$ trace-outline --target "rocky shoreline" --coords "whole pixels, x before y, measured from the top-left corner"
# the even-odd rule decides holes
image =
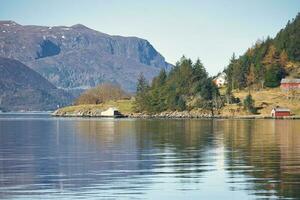
[[[149,114],[137,113],[133,113],[127,116],[127,117],[132,118],[141,118],[148,119],[146,118],[165,119],[191,119],[195,118],[204,119],[275,119],[274,117],[261,115],[248,115],[232,116],[214,115],[214,116],[207,114],[198,114],[194,115],[187,112],[181,113],[183,112],[179,112],[175,114],[173,113],[167,113]],[[287,116],[285,117],[276,117],[276,119],[300,119],[300,116]]]
[[[215,115],[213,116],[209,113],[204,113],[185,111],[174,111],[172,112],[168,111],[170,112],[165,112],[153,114],[141,113],[132,113],[124,114],[119,116],[115,116],[112,118],[132,118],[153,119],[191,119],[195,118],[204,119],[274,119],[274,118],[270,116],[260,115],[239,115],[233,116]],[[100,113],[101,113],[99,109],[99,112],[95,111],[88,110],[90,111],[81,111],[73,113],[66,113],[58,112],[56,111],[51,114],[53,117],[80,117],[103,118]],[[293,115],[295,116],[291,116],[276,118],[277,119],[300,119],[300,115]]]

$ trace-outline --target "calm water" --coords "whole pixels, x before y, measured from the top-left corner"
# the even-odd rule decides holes
[[[52,118],[47,115],[8,115],[0,114],[0,199],[189,199],[300,199],[300,121],[276,120],[142,120],[122,119],[118,120],[108,119],[64,119]]]

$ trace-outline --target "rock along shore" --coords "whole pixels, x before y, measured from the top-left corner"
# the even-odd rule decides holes
[[[157,114],[137,113],[132,113],[126,114],[119,116],[115,116],[115,118],[125,117],[126,118],[139,118],[148,119],[152,118],[163,119],[182,119],[187,118],[185,119],[196,118],[201,118],[206,119],[204,118],[211,119],[209,118],[224,119],[274,119],[274,118],[270,116],[258,115],[239,115],[231,116],[215,115],[213,116],[209,113],[204,113],[188,111],[165,111],[167,112],[155,113]],[[57,117],[97,117],[101,118],[104,117],[100,115],[100,110],[98,111],[93,111],[89,110],[89,111],[67,112],[60,112],[56,111],[52,113],[52,116]],[[300,119],[300,115],[294,115],[296,116],[291,116],[276,118],[277,119]]]

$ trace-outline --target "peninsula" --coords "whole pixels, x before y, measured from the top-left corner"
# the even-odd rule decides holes
[[[116,107],[124,115],[131,117],[173,117],[177,118],[186,117],[235,117],[239,118],[248,116],[258,118],[271,116],[271,112],[273,108],[283,108],[289,111],[290,117],[295,118],[300,115],[300,55],[299,51],[300,37],[300,15],[299,13],[293,21],[289,21],[284,29],[280,30],[274,38],[269,37],[263,40],[259,40],[242,55],[237,58],[234,53],[227,67],[219,74],[213,77],[208,74],[200,59],[194,61],[184,56],[170,69],[161,69],[160,73],[149,82],[145,76],[141,73],[138,78],[135,95],[130,95],[123,91],[121,86],[108,85],[103,84],[93,89],[88,90],[75,101],[74,106],[59,109],[52,115],[59,116],[98,116],[98,113],[110,107]]]

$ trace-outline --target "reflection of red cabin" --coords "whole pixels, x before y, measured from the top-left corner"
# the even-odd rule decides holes
[[[286,108],[282,108],[276,107],[278,108],[273,108],[271,112],[271,116],[274,117],[279,117],[290,116],[291,114],[290,109]]]
[[[300,90],[300,79],[282,79],[281,81],[281,85],[280,87],[284,90],[288,90],[295,89]]]

